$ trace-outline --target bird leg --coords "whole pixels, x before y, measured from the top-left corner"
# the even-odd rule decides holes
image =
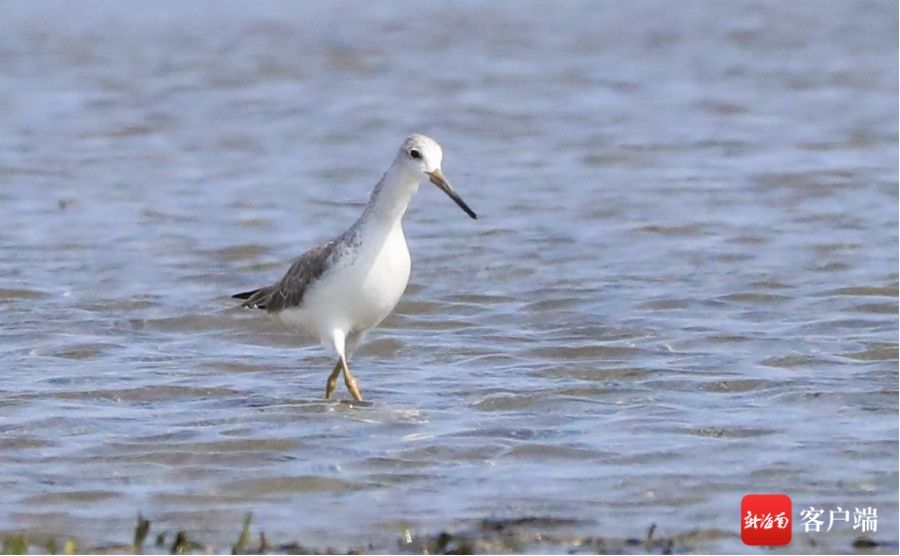
[[[341,360],[339,359],[329,377],[326,384],[325,399],[328,400],[330,399],[333,393],[337,383],[337,380],[342,370]]]
[[[357,384],[356,380],[353,376],[348,366],[344,357],[340,357],[339,362],[343,368],[344,378],[345,384],[347,388],[356,401],[363,401],[363,398]]]

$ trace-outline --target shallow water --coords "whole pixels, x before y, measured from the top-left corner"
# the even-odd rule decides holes
[[[694,550],[745,551],[736,535],[740,498],[748,492],[786,492],[800,507],[878,507],[878,532],[870,535],[896,551],[898,497],[897,12],[889,3],[538,3],[509,12],[497,3],[164,4],[10,3],[0,8],[0,145],[0,363],[0,530],[77,536],[89,544],[128,542],[138,510],[153,520],[155,530],[184,529],[213,543],[232,543],[247,510],[272,539],[302,539],[307,545],[392,547],[406,528],[418,536],[485,517],[577,520],[579,533],[641,537],[652,522],[661,533],[708,532]],[[371,407],[321,401],[330,358],[254,311],[237,310],[227,295],[276,280],[294,256],[350,224],[404,136],[412,130],[433,134],[445,147],[444,172],[481,218],[473,223],[434,187],[423,186],[404,222],[414,260],[412,281],[401,305],[351,361]],[[795,528],[794,550],[847,550],[858,533],[847,527],[806,535]]]

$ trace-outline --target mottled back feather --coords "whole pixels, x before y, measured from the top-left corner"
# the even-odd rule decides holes
[[[295,260],[287,272],[280,281],[273,285],[235,295],[231,297],[247,300],[240,306],[258,309],[264,309],[271,313],[280,311],[286,308],[299,307],[302,303],[305,292],[325,271],[328,267],[331,256],[338,240],[331,240],[308,251]]]

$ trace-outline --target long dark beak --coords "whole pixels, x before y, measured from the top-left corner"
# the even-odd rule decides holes
[[[468,215],[473,219],[477,219],[476,213],[463,201],[443,175],[440,168],[428,173],[430,181],[444,192]]]

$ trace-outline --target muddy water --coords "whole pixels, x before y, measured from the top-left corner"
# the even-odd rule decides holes
[[[736,535],[739,500],[747,492],[787,492],[800,507],[878,507],[878,541],[897,541],[897,13],[888,3],[572,3],[519,5],[514,13],[497,4],[155,4],[96,3],[8,3],[0,20],[0,362],[0,530],[78,536],[86,545],[129,541],[138,510],[160,530],[184,529],[213,543],[232,543],[247,510],[272,539],[300,539],[311,545],[393,547],[406,528],[415,536],[465,526],[477,518],[558,520],[579,534],[641,536],[652,522],[661,534],[705,531],[689,550],[744,551]],[[227,294],[274,281],[293,257],[351,223],[405,133],[431,133],[445,146],[445,173],[481,217],[473,223],[439,192],[424,185],[405,220],[415,265],[410,286],[398,310],[353,358],[357,377],[373,406],[321,401],[330,359],[261,315],[235,309]],[[847,550],[858,532],[837,525],[830,533],[796,534],[795,550]]]

